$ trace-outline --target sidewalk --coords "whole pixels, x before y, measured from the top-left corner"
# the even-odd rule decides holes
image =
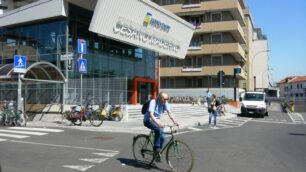
[[[134,133],[141,134],[139,133],[147,134],[149,131],[143,124],[142,120],[131,120],[118,122],[112,121],[104,121],[100,127],[91,127],[89,121],[83,122],[82,126],[75,126],[71,125],[70,121],[63,119],[61,115],[55,114],[49,114],[40,121],[36,120],[37,121],[32,121],[27,123],[27,125],[32,127],[36,126],[53,127],[62,127],[67,128],[84,130],[93,131],[115,132],[126,133]],[[179,116],[175,117],[177,122],[179,123],[181,129],[198,126],[199,122],[202,126],[203,125],[208,123],[209,114],[207,112],[203,112],[203,116],[199,116],[181,117]],[[228,119],[236,117],[239,110],[233,107],[226,106],[226,115],[221,117],[217,117],[217,121],[221,119]],[[161,120],[165,124],[172,124],[171,121],[165,113]]]

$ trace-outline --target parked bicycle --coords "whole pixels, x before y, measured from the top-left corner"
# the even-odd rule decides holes
[[[24,115],[21,110],[15,110],[13,103],[14,102],[5,102],[0,110],[0,125],[7,126],[19,126],[23,125],[26,126],[26,117],[25,119]]]
[[[112,105],[108,105],[108,103],[104,103],[98,112],[100,113],[96,113],[91,117],[92,123],[90,123],[94,126],[101,126],[104,120],[119,121],[121,121],[123,117],[123,113],[119,104],[118,106]]]
[[[90,121],[91,125],[95,126],[97,125],[93,125],[93,121],[94,122],[92,118],[93,116],[97,116],[95,114],[99,113],[93,109],[92,105],[86,105],[85,108],[78,105],[77,106],[73,106],[71,107],[71,111],[66,115],[66,119],[72,122],[72,124],[77,125],[82,125],[82,122],[88,120]]]
[[[177,131],[172,128],[177,126],[167,125],[165,126],[170,128],[170,132],[164,132],[164,134],[171,135],[171,137],[160,152],[161,156],[166,150],[166,161],[173,171],[179,172],[180,171],[185,172],[189,172],[192,170],[194,163],[194,156],[192,151],[188,145],[184,142],[175,138],[174,135]],[[149,135],[142,134],[138,135],[133,138],[133,154],[135,159],[139,164],[151,166],[157,157],[157,154],[153,151],[154,139],[154,131],[151,131]]]

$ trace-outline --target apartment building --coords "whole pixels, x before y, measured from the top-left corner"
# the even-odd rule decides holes
[[[160,60],[160,89],[169,92],[174,96],[194,96],[205,95],[205,92],[208,88],[218,96],[225,96],[230,98],[234,98],[234,69],[238,68],[242,71],[236,75],[236,81],[237,88],[236,93],[238,94],[246,89],[249,90],[254,90],[251,59],[256,52],[249,49],[251,48],[254,41],[253,38],[254,26],[252,16],[246,5],[245,0],[152,0],[156,3],[194,25],[196,29],[191,42],[185,59],[176,59],[166,56],[161,55]],[[224,79],[221,85],[219,83],[218,74],[219,70],[224,72]]]

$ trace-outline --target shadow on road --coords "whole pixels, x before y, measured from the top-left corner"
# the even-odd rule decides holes
[[[141,168],[145,170],[151,170],[153,169],[158,170],[164,172],[171,172],[171,171],[164,169],[162,169],[156,166],[155,164],[149,165],[146,163],[140,163],[133,159],[122,158],[118,158],[118,159],[121,163],[126,165],[128,166],[132,166],[137,168]]]
[[[300,136],[306,136],[306,134],[300,133],[288,133],[289,135]]]

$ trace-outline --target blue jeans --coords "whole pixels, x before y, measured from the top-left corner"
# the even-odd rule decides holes
[[[209,125],[211,125],[211,119],[213,115],[214,117],[214,126],[216,126],[216,123],[217,111],[213,110],[209,113]]]
[[[154,131],[155,136],[154,141],[154,150],[158,149],[162,149],[164,141],[164,139],[163,128],[159,128],[156,123],[151,120],[147,120],[145,121],[144,122],[144,126],[145,126],[150,129]]]

